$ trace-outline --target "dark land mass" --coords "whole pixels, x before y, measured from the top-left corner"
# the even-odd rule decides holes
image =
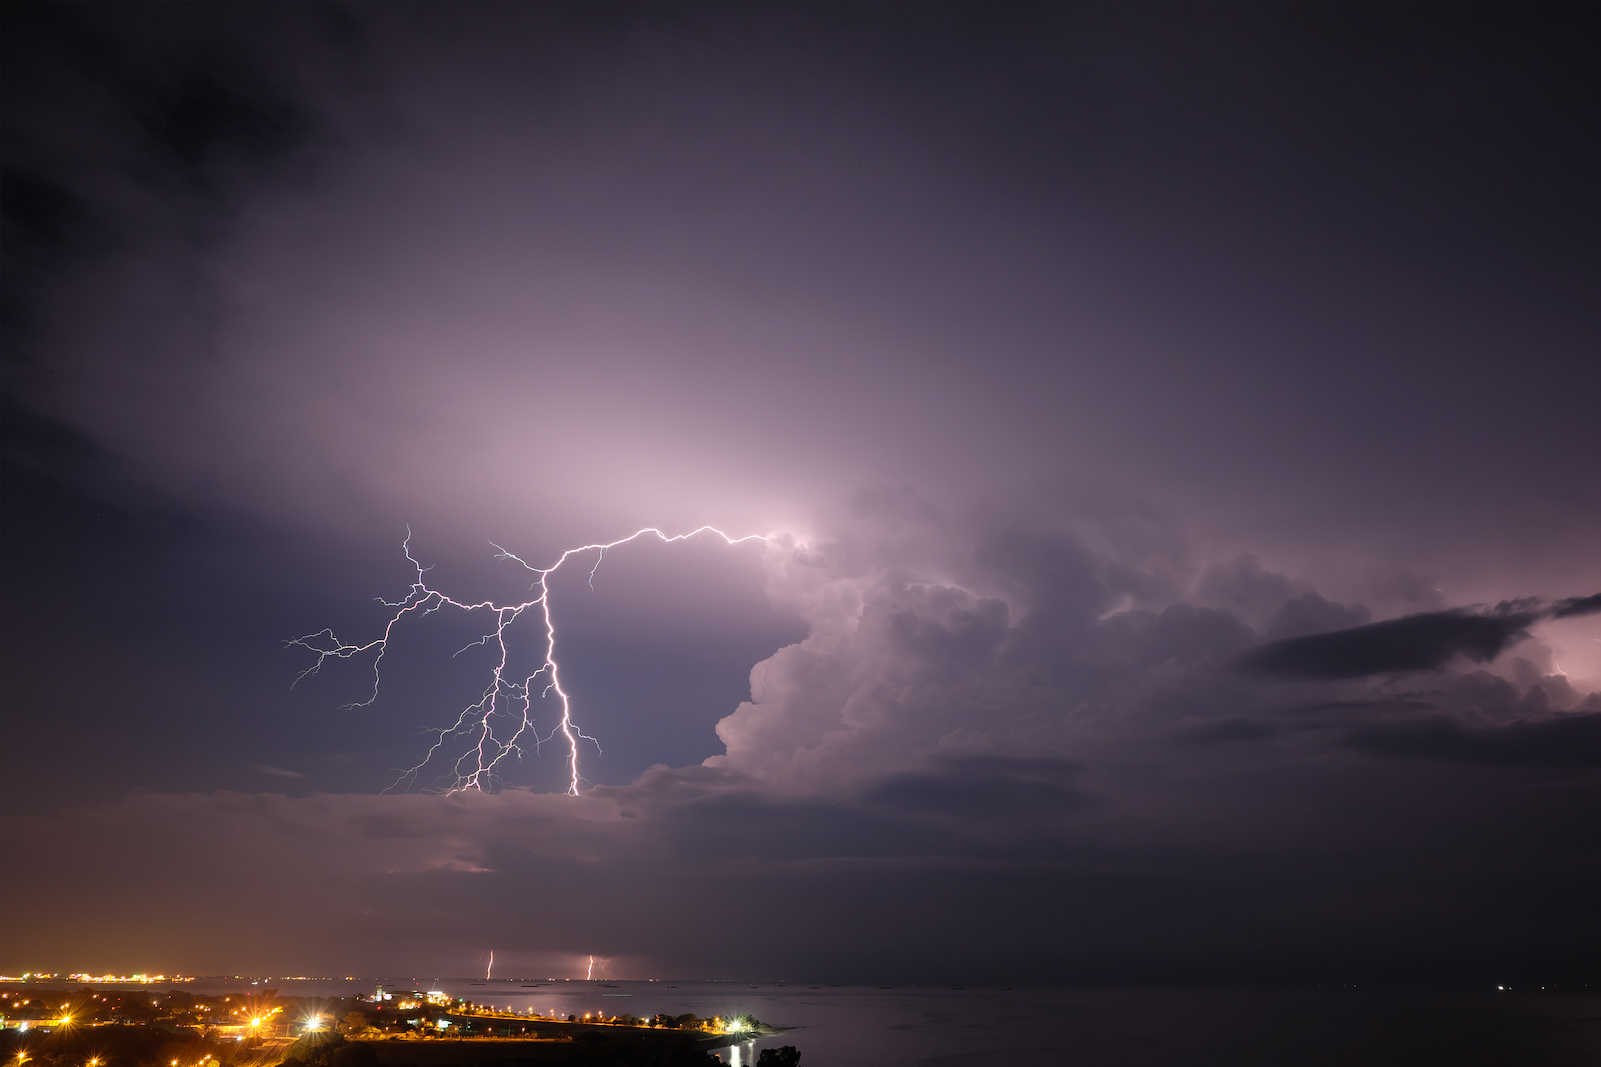
[[[62,1031],[32,1036],[8,1030],[0,1040],[0,1053],[9,1064],[50,1067],[170,1067],[176,1061],[178,1067],[272,1067],[277,1064],[305,1067],[512,1067],[553,1064],[615,1065],[619,1067],[702,1067],[719,1062],[709,1054],[707,1043],[691,1033],[620,1027],[575,1027],[573,1031],[533,1040],[494,1038],[403,1040],[380,1039],[371,1041],[338,1039],[331,1055],[310,1061],[295,1056],[296,1049],[281,1044],[245,1049],[236,1041],[208,1039],[194,1034],[177,1034],[156,1026],[120,1025],[70,1032]]]
[[[487,1011],[460,1000],[447,1007],[415,1005],[402,1012],[355,998],[278,997],[275,990],[230,995],[120,989],[21,987],[5,991],[0,1009],[11,1025],[0,1031],[0,1057],[7,1067],[397,1067],[516,1067],[549,1064],[617,1065],[621,1067],[706,1067],[719,1062],[709,1050],[777,1031],[749,1019],[749,1030],[737,1036],[710,1032],[693,1015],[642,1021],[627,1015],[607,1022],[522,1017]],[[321,1019],[324,1029],[296,1035],[309,1018]],[[420,1027],[400,1019],[401,1014],[427,1019]]]
[[[328,1055],[302,1059],[305,1050],[279,1043],[242,1049],[239,1042],[178,1033],[157,1026],[124,1025],[32,1035],[7,1030],[0,1038],[0,1054],[10,1064],[44,1067],[176,1067],[395,1067],[516,1067],[551,1064],[614,1065],[618,1067],[705,1067],[720,1063],[708,1050],[728,1042],[687,1032],[642,1028],[551,1024],[537,1039],[467,1038],[349,1040],[333,1036]]]
[[[691,1033],[638,1028],[575,1026],[570,1033],[555,1033],[541,1040],[491,1038],[441,1039],[414,1041],[378,1041],[370,1044],[378,1054],[379,1067],[515,1067],[551,1064],[624,1065],[631,1067],[696,1067],[721,1062],[709,1054],[710,1042]]]

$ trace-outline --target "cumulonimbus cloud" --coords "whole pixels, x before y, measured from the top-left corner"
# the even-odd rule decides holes
[[[1266,591],[1246,622],[1227,607],[1196,606],[1166,560],[1058,523],[957,519],[889,493],[863,500],[813,544],[774,543],[765,556],[771,596],[804,617],[811,632],[754,668],[750,697],[718,725],[727,750],[694,767],[653,767],[630,784],[601,786],[574,797],[518,789],[453,795],[146,795],[6,821],[7,848],[22,855],[47,840],[80,840],[63,889],[19,897],[42,922],[30,950],[94,909],[92,871],[109,865],[136,871],[94,935],[131,955],[158,949],[153,930],[194,928],[185,950],[220,970],[225,961],[204,933],[242,907],[271,919],[235,947],[271,974],[311,911],[327,968],[345,951],[400,964],[396,945],[442,965],[493,943],[505,957],[633,960],[634,973],[746,973],[756,968],[877,980],[887,959],[900,975],[1059,979],[1064,964],[1083,977],[1165,977],[1271,974],[1289,956],[1354,951],[1376,961],[1426,957],[1464,915],[1482,925],[1506,914],[1498,882],[1509,876],[1593,888],[1594,872],[1568,850],[1528,846],[1527,826],[1557,826],[1577,838],[1593,824],[1588,778],[1568,792],[1526,790],[1517,775],[1590,773],[1601,701],[1549,676],[1523,683],[1448,663],[1429,684],[1398,693],[1387,679],[1304,679],[1305,705],[1286,714],[1277,688],[1235,667],[1261,635],[1365,617],[1366,606],[1327,603],[1307,586],[1258,568],[1244,576]],[[1560,962],[1594,909],[1580,895],[1541,914],[1519,945]],[[1584,600],[1491,613],[1481,648],[1510,648],[1511,635]],[[222,855],[226,875],[174,896],[166,881]],[[1399,881],[1423,889],[1396,905],[1350,910]],[[1294,638],[1304,640],[1418,627],[1408,618]],[[1284,929],[1285,910],[1337,918]],[[1352,804],[1352,760],[1360,764],[1362,803]],[[280,916],[275,903],[292,898],[310,905]],[[1429,612],[1454,624],[1484,614]],[[1447,806],[1468,830],[1440,822]],[[1487,778],[1462,787],[1463,767]],[[1433,903],[1453,893],[1450,915]]]

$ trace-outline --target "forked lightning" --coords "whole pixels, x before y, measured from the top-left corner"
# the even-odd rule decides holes
[[[531,741],[536,748],[560,734],[566,743],[570,794],[578,795],[582,781],[579,759],[579,740],[597,741],[581,732],[573,719],[571,698],[562,685],[556,656],[557,634],[548,579],[573,558],[594,553],[590,582],[609,550],[649,535],[671,544],[704,534],[715,535],[730,545],[771,539],[765,535],[731,536],[712,526],[703,526],[687,533],[670,536],[655,527],[644,528],[618,540],[566,549],[550,567],[537,567],[493,543],[499,559],[512,560],[535,574],[532,599],[504,606],[490,601],[471,603],[457,600],[427,585],[426,570],[411,553],[409,529],[402,549],[417,574],[408,594],[398,602],[381,601],[395,610],[379,638],[363,644],[345,643],[330,628],[286,642],[315,653],[317,659],[297,677],[296,682],[319,671],[329,659],[348,659],[373,651],[373,690],[366,699],[345,706],[351,708],[372,706],[379,694],[382,661],[396,627],[410,615],[422,616],[447,607],[467,612],[489,612],[496,626],[467,648],[494,644],[500,651],[491,678],[478,700],[461,711],[453,725],[430,731],[435,739],[422,760],[402,773],[390,788],[414,782],[452,735],[470,738],[470,748],[454,761],[444,791],[483,790],[492,785],[497,765]],[[526,612],[537,607],[544,621],[545,653],[542,665],[520,683],[507,677],[510,658],[506,637],[508,628]],[[533,722],[532,696],[539,681],[543,681],[542,697],[555,693],[559,706],[559,720],[543,738]],[[494,718],[503,712],[510,712],[510,726],[497,733]]]

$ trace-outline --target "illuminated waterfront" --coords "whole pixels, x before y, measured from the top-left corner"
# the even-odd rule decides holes
[[[1226,1053],[1238,1065],[1302,1062],[1306,1034],[1319,1034],[1318,1047],[1371,1065],[1494,1062],[1582,1064],[1601,1047],[1601,997],[1591,991],[1521,989],[1397,990],[1332,987],[1293,989],[1100,988],[884,987],[767,982],[592,981],[527,978],[491,980],[405,976],[396,978],[196,979],[176,988],[190,995],[248,996],[276,988],[278,997],[326,1001],[371,996],[379,985],[392,992],[436,991],[451,1001],[470,1000],[522,1019],[609,1016],[695,1015],[705,1019],[745,1014],[790,1031],[715,1051],[731,1067],[752,1065],[763,1048],[793,1044],[810,1067],[940,1064],[944,1067],[969,1067],[1006,1062],[1073,1062],[1084,1067],[1168,1067]],[[1524,1058],[1498,1061],[1473,1058],[1481,1051],[1501,1047]],[[1434,1042],[1425,1052],[1414,1041],[1420,1033]],[[58,981],[62,995],[78,986]]]

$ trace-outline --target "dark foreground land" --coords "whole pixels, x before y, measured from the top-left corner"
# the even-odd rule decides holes
[[[477,1037],[457,1039],[363,1040],[341,1042],[330,1055],[313,1058],[295,1046],[272,1042],[244,1050],[234,1042],[193,1039],[141,1025],[55,1033],[31,1040],[10,1031],[0,1043],[7,1067],[164,1067],[298,1067],[519,1067],[552,1064],[629,1067],[705,1067],[719,1062],[708,1051],[722,1042],[699,1039],[692,1033],[624,1027],[573,1027],[571,1033],[556,1032],[536,1040]]]
[[[564,1064],[614,1067],[709,1067],[720,1062],[710,1051],[733,1043],[735,1038],[695,1031],[555,1022],[542,1022],[526,1037],[398,1037],[349,1040],[333,1033],[291,1042],[270,1040],[248,1044],[150,1025],[121,1025],[61,1028],[49,1033],[6,1031],[0,1037],[0,1054],[7,1067],[188,1067],[500,1067],[538,1067]]]
[[[491,1038],[445,1039],[371,1042],[379,1067],[517,1067],[552,1064],[614,1065],[625,1067],[701,1067],[720,1062],[710,1055],[711,1044],[689,1033],[624,1027],[578,1028],[571,1034],[558,1034],[542,1040]]]
[[[548,1064],[609,1065],[620,1067],[709,1067],[720,1062],[711,1051],[753,1037],[780,1033],[745,1015],[739,1037],[719,1032],[691,1014],[643,1020],[628,1016],[565,1021],[498,1011],[460,999],[444,1004],[410,1002],[404,1010],[358,998],[278,997],[276,989],[230,994],[23,986],[0,992],[0,1066],[9,1067],[527,1067]],[[770,1051],[767,1061],[784,1067],[794,1060]]]
[[[716,1035],[695,1031],[540,1021],[537,1039],[483,1037],[382,1040],[362,1042],[376,1052],[378,1067],[517,1067],[548,1064],[616,1064],[622,1067],[695,1067],[722,1062],[709,1055],[711,1050],[726,1047],[755,1035]],[[758,1033],[778,1033],[765,1027]]]

